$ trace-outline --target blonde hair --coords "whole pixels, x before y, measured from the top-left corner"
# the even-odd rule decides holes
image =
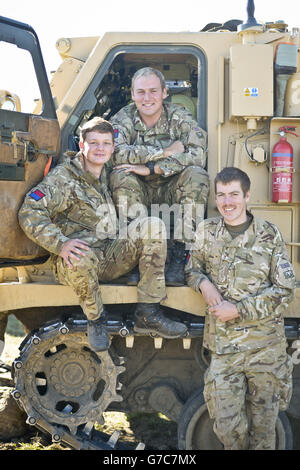
[[[158,70],[154,68],[150,67],[145,67],[136,71],[132,78],[132,82],[131,83],[132,89],[134,88],[134,84],[135,80],[143,76],[147,76],[154,75],[158,77],[159,78],[162,90],[164,90],[166,87],[165,79],[162,73]]]

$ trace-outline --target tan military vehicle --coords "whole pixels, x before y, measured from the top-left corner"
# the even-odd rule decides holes
[[[19,51],[31,55],[40,97],[33,112],[22,111],[23,98],[7,84],[0,94],[0,315],[1,323],[0,340],[2,345],[8,315],[13,314],[21,321],[29,334],[20,346],[20,356],[14,361],[12,395],[26,414],[27,423],[49,432],[55,442],[60,441],[76,449],[110,449],[116,436],[109,440],[95,431],[94,424],[102,421],[103,411],[125,411],[161,412],[178,424],[178,449],[222,449],[213,431],[202,395],[203,377],[209,358],[202,346],[205,306],[201,296],[186,286],[167,288],[168,297],[164,304],[167,313],[185,322],[189,333],[182,339],[171,340],[134,334],[132,311],[137,299],[136,287],[120,282],[98,286],[109,311],[108,330],[113,336],[111,350],[98,356],[87,348],[86,323],[72,289],[56,283],[49,268],[48,253],[27,239],[17,223],[17,213],[26,192],[43,177],[45,169],[56,164],[66,149],[77,151],[80,126],[95,115],[110,117],[130,101],[130,78],[139,67],[152,66],[161,70],[166,78],[169,90],[168,100],[186,107],[191,111],[201,127],[208,131],[208,171],[211,179],[225,166],[237,166],[250,174],[252,185],[251,211],[277,224],[282,232],[298,279],[300,279],[300,138],[294,134],[300,134],[300,85],[299,56],[300,34],[298,28],[291,29],[282,21],[259,24],[255,19],[253,2],[248,1],[246,21],[231,20],[223,24],[211,23],[199,32],[165,33],[106,33],[103,37],[58,39],[56,46],[62,60],[49,85],[37,37],[30,26],[1,17],[0,44],[17,45]],[[286,330],[294,363],[294,392],[289,410],[280,414],[277,424],[277,449],[300,448],[300,378],[298,342],[300,323],[300,292],[297,286],[294,302],[285,313]],[[276,159],[278,141],[285,147],[293,146],[294,161],[291,156],[291,147],[282,161]],[[0,427],[8,437],[9,420],[3,407],[0,412]],[[206,216],[217,214],[212,190]]]

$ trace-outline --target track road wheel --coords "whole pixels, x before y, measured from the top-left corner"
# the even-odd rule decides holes
[[[222,450],[223,446],[217,437],[213,430],[213,420],[210,419],[203,395],[203,387],[191,396],[185,404],[182,410],[178,425],[178,448],[181,450]],[[291,450],[293,447],[293,442],[291,426],[288,417],[284,412],[280,412],[276,425],[276,450]]]
[[[111,402],[123,400],[121,396],[117,394],[118,376],[125,368],[115,364],[110,352],[106,351],[97,354],[90,350],[87,343],[86,324],[70,320],[68,324],[61,324],[57,321],[46,325],[26,338],[20,347],[21,353],[19,358],[14,361],[13,366],[15,389],[12,394],[14,398],[28,415],[28,423],[48,430],[55,435],[55,441],[60,440],[62,433],[61,427],[66,428],[76,444],[76,434],[84,430],[85,435],[89,435],[96,421],[101,422],[103,414]]]

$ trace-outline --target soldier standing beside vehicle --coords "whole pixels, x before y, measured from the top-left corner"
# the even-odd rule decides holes
[[[127,237],[119,237],[116,212],[107,184],[108,177],[106,164],[114,151],[114,132],[110,123],[100,118],[95,118],[82,126],[80,138],[80,152],[54,168],[42,182],[28,193],[19,212],[19,222],[27,236],[50,252],[56,277],[59,283],[72,286],[79,299],[80,305],[88,320],[88,340],[92,349],[98,351],[106,350],[109,346],[109,337],[105,324],[105,314],[98,281],[107,281],[117,278],[131,270],[139,263],[140,281],[138,285],[138,302],[135,314],[135,327],[137,331],[151,331],[167,338],[179,337],[187,331],[183,324],[167,319],[160,309],[160,301],[166,297],[164,270],[166,255],[166,233],[164,225],[160,219],[148,217],[137,219],[128,226]]]
[[[209,191],[209,181],[207,173],[204,169],[206,165],[206,132],[199,127],[188,110],[180,106],[162,101],[168,96],[165,81],[161,72],[150,67],[146,67],[137,71],[132,78],[132,88],[131,93],[133,102],[122,109],[111,119],[115,132],[116,149],[113,159],[116,171],[112,171],[110,183],[113,199],[120,213],[126,199],[128,210],[128,220],[132,220],[136,215],[129,210],[139,204],[149,208],[151,204],[161,204],[165,203],[170,206],[177,204],[180,209],[179,217],[183,219],[182,226],[185,232],[174,236],[175,241],[170,267],[166,274],[167,285],[180,285],[184,284],[185,243],[192,243],[191,235],[195,230],[196,206],[203,208],[203,215]],[[187,214],[183,213],[185,205],[191,209]],[[179,224],[175,220],[174,224],[178,229]]]
[[[250,181],[247,174],[236,168],[225,168],[215,178],[216,203],[221,216],[209,219],[201,223],[197,229],[196,240],[186,270],[188,285],[202,294],[208,306],[204,334],[204,346],[211,351],[211,363],[205,375],[204,395],[210,415],[214,420],[214,431],[226,449],[275,449],[275,425],[279,410],[287,409],[292,391],[292,361],[286,350],[285,328],[282,314],[293,297],[295,277],[282,237],[277,227],[271,223],[253,216],[245,208],[250,196]],[[246,409],[246,396],[251,418],[249,424]]]

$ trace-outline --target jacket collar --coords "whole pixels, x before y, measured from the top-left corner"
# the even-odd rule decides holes
[[[154,134],[163,133],[169,130],[169,120],[168,105],[167,103],[163,103],[163,107],[161,115],[158,121],[153,128],[148,128],[142,120],[138,110],[137,110],[135,106],[135,110],[133,116],[134,129],[137,131],[147,132],[149,135]]]
[[[247,230],[242,234],[233,239],[232,238],[225,225],[223,217],[221,217],[217,226],[215,234],[216,240],[224,241],[228,242],[229,245],[239,247],[250,247],[254,244],[260,224],[259,218],[257,219],[247,210],[247,215],[254,217],[253,218],[251,223]]]
[[[85,170],[84,166],[84,162],[82,152],[78,152],[78,153],[74,155],[69,158],[68,163],[69,169],[78,177],[85,180],[90,184],[94,186],[105,185],[103,186],[108,187],[108,172],[106,166],[103,167],[99,180],[93,176],[90,172]]]

